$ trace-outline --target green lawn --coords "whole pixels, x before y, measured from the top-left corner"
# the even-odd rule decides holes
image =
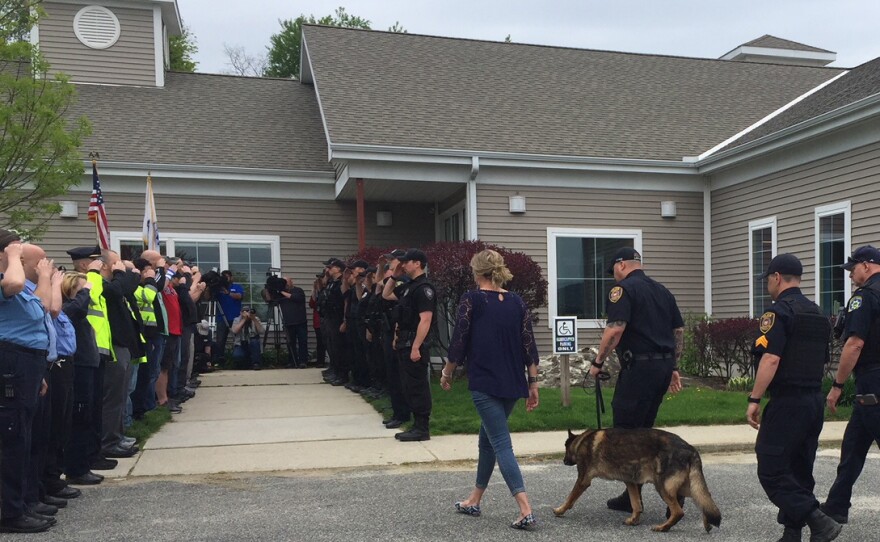
[[[137,445],[143,447],[144,442],[161,428],[166,423],[171,420],[171,414],[166,407],[160,407],[146,413],[143,419],[134,421],[131,427],[126,430],[126,435],[137,439]]]
[[[746,400],[747,393],[715,390],[706,388],[690,387],[675,395],[667,395],[659,411],[655,426],[735,424],[745,424]],[[571,406],[566,408],[561,405],[561,395],[558,389],[540,389],[540,407],[531,413],[526,413],[524,401],[519,401],[509,420],[511,432],[543,431],[571,429],[577,431],[596,426],[596,403],[592,390],[588,393],[578,386],[571,390]],[[472,402],[466,380],[458,379],[450,392],[443,391],[436,380],[432,381],[433,409],[431,420],[431,435],[456,434],[474,434],[479,431],[480,421]],[[606,411],[602,419],[603,428],[611,426],[611,400],[614,388],[603,388]],[[851,407],[840,407],[834,416],[827,410],[826,420],[847,420],[851,412]],[[390,412],[388,400],[382,399],[372,403],[377,410]]]

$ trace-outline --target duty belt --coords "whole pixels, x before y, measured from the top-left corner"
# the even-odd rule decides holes
[[[641,362],[644,361],[670,361],[674,360],[674,355],[671,353],[648,353],[644,354],[633,354],[631,360]]]
[[[40,356],[45,357],[49,354],[47,350],[36,349],[16,344],[11,342],[5,341],[0,340],[0,349],[9,350]]]

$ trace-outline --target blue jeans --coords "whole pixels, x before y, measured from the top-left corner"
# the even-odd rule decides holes
[[[261,356],[261,346],[259,337],[255,337],[250,339],[247,343],[239,343],[235,345],[233,352],[233,358],[237,364],[244,360],[249,361],[252,367],[257,367],[261,366],[262,357]]]
[[[483,489],[487,487],[497,459],[498,465],[504,479],[512,495],[525,491],[524,484],[520,469],[514,455],[507,420],[518,399],[514,398],[500,398],[476,391],[471,391],[472,398],[481,419],[481,425],[479,435],[479,455],[476,479],[476,487]]]

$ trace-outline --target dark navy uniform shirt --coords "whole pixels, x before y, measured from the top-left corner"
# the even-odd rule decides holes
[[[404,285],[402,296],[398,298],[402,303],[407,305],[412,309],[410,321],[408,322],[403,321],[399,322],[400,329],[414,332],[417,328],[420,320],[419,315],[423,312],[431,312],[434,316],[436,305],[436,293],[432,285],[421,286],[427,282],[427,276],[423,274]]]
[[[797,296],[800,300],[809,301],[802,293],[801,288],[793,287],[785,290],[781,293],[775,303],[760,317],[759,326],[761,334],[755,342],[753,352],[758,358],[765,353],[767,353],[781,357],[786,345],[787,337],[793,333],[794,313],[788,303],[781,303],[791,296]]]
[[[611,289],[606,307],[608,322],[619,321],[628,323],[617,348],[621,352],[629,350],[632,354],[671,353],[675,352],[675,340],[673,330],[685,326],[674,296],[660,283],[650,278],[641,270],[637,268]]]
[[[341,279],[337,279],[335,280],[331,280],[326,287],[326,295],[325,314],[322,316],[335,320],[340,320],[343,318],[344,304],[344,298],[341,289]]]
[[[880,274],[875,274],[868,279],[863,287],[859,288],[849,300],[844,330],[841,340],[846,341],[850,336],[855,335],[864,340],[868,339],[870,328],[873,321],[880,317],[880,294],[868,286],[872,285],[876,288],[880,279]]]

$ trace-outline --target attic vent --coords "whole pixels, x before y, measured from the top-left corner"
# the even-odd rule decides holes
[[[88,6],[81,9],[74,18],[74,31],[79,41],[88,47],[95,49],[107,49],[116,43],[120,35],[120,22],[114,13],[102,6]]]

